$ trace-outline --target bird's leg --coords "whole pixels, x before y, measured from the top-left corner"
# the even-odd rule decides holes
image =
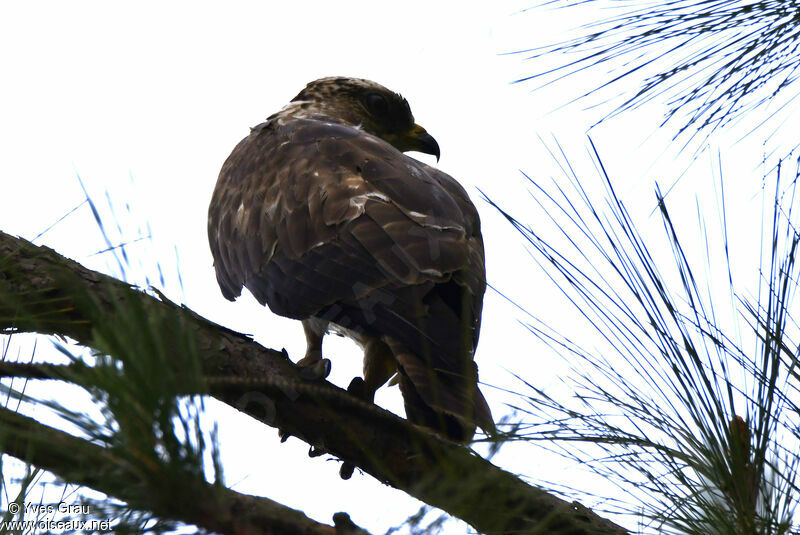
[[[356,378],[351,382],[348,391],[352,394],[366,401],[373,402],[375,392],[391,378],[397,370],[396,361],[389,347],[380,338],[371,338],[364,347],[364,379]]]
[[[391,378],[397,371],[397,364],[393,354],[388,345],[378,338],[371,338],[364,347],[364,378],[357,377],[353,379],[347,389],[349,393],[363,400],[370,402],[374,401],[375,392]],[[340,477],[346,480],[352,476],[355,465],[345,460],[340,468]]]
[[[374,401],[374,396],[377,389],[384,385],[397,371],[397,363],[392,352],[387,344],[381,340],[376,338],[369,341],[365,346],[364,365],[364,376],[366,399],[370,401]]]
[[[305,356],[296,363],[302,368],[301,375],[304,379],[311,380],[317,380],[326,378],[330,374],[331,364],[329,359],[322,358],[322,340],[328,328],[328,322],[314,318],[310,318],[302,321],[303,326],[307,341],[307,348]]]

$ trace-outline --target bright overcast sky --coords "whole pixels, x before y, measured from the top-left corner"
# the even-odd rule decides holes
[[[4,2],[0,8],[0,182],[0,230],[32,239],[85,198],[77,176],[112,221],[105,197],[109,194],[126,238],[136,237],[135,227],[150,224],[153,238],[128,246],[128,256],[154,279],[156,261],[165,269],[165,293],[214,321],[253,335],[267,347],[286,348],[295,360],[305,351],[300,323],[273,316],[248,295],[233,304],[223,300],[216,283],[206,236],[206,211],[221,163],[248,130],[289,101],[309,81],[323,76],[342,75],[370,78],[406,96],[418,121],[438,140],[443,154],[438,166],[465,185],[482,215],[489,281],[536,314],[579,338],[584,328],[527,253],[518,235],[479,197],[477,187],[533,224],[534,211],[519,169],[544,182],[559,173],[538,138],[557,138],[591,183],[597,180],[585,150],[587,129],[598,116],[579,104],[560,108],[559,90],[531,92],[533,85],[509,83],[544,66],[500,53],[545,44],[569,26],[551,11],[519,11],[533,2],[305,2]],[[307,445],[294,439],[281,446],[276,432],[224,408],[217,410],[227,482],[241,492],[265,495],[327,523],[335,511],[348,511],[355,522],[376,533],[403,521],[419,505],[358,472],[349,482],[338,479],[338,463],[306,457]],[[664,153],[671,134],[657,131],[663,108],[651,107],[625,115],[591,133],[621,194],[642,227],[652,224],[653,180],[669,186],[690,161]],[[517,390],[509,369],[543,386],[559,371],[554,355],[516,322],[525,316],[491,292],[487,293],[478,362],[483,382]],[[96,269],[112,270],[107,255],[94,255],[105,246],[85,205],[37,241]],[[758,222],[761,148],[758,143],[725,154],[729,180],[739,192],[742,214],[751,211]],[[503,466],[534,478],[575,484],[575,468],[556,462],[529,447],[514,447],[498,459]],[[678,211],[687,202],[687,214],[696,215],[695,195],[705,195],[713,185],[711,158],[702,154],[676,189]],[[346,341],[328,339],[324,351],[333,361],[332,381],[344,387],[361,367],[356,347]],[[399,393],[396,388],[379,394],[377,402],[403,414]],[[496,419],[506,413],[503,395],[484,387]],[[183,294],[175,278],[176,249],[180,260]]]

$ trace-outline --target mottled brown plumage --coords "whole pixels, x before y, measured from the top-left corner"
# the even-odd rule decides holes
[[[397,371],[409,418],[458,440],[471,439],[476,424],[488,431],[494,430],[491,414],[477,386],[477,370],[473,358],[478,339],[485,282],[484,254],[478,214],[463,188],[447,174],[401,153],[412,149],[438,155],[438,144],[416,124],[405,99],[372,81],[348,78],[326,78],[309,83],[285,108],[251,130],[224,163],[209,208],[208,233],[218,281],[225,297],[233,301],[244,287],[276,314],[303,320],[309,348],[301,364],[319,368],[322,336],[330,329],[353,338],[365,349],[363,396],[371,400],[375,391]]]

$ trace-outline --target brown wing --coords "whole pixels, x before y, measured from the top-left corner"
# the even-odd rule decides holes
[[[274,119],[258,126],[238,145],[223,166],[209,209],[209,237],[219,283],[225,298],[235,299],[244,287],[277,314],[299,319],[313,316],[328,319],[344,327],[374,336],[389,336],[404,347],[417,361],[404,363],[411,381],[428,404],[455,414],[471,414],[464,406],[473,398],[477,377],[472,357],[477,344],[485,282],[484,256],[478,214],[462,187],[449,176],[403,154],[384,141],[349,126],[313,119],[289,119],[281,123]],[[454,391],[461,402],[441,401],[446,396],[436,391],[442,381],[449,384],[443,390]]]

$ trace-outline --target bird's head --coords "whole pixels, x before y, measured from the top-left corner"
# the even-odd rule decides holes
[[[415,123],[409,104],[402,96],[377,83],[365,79],[341,77],[327,77],[310,82],[292,101],[285,111],[295,117],[314,115],[324,115],[357,127],[388,142],[400,151],[416,151],[434,155],[438,161],[440,154],[439,146],[434,138],[427,133],[425,129]]]

